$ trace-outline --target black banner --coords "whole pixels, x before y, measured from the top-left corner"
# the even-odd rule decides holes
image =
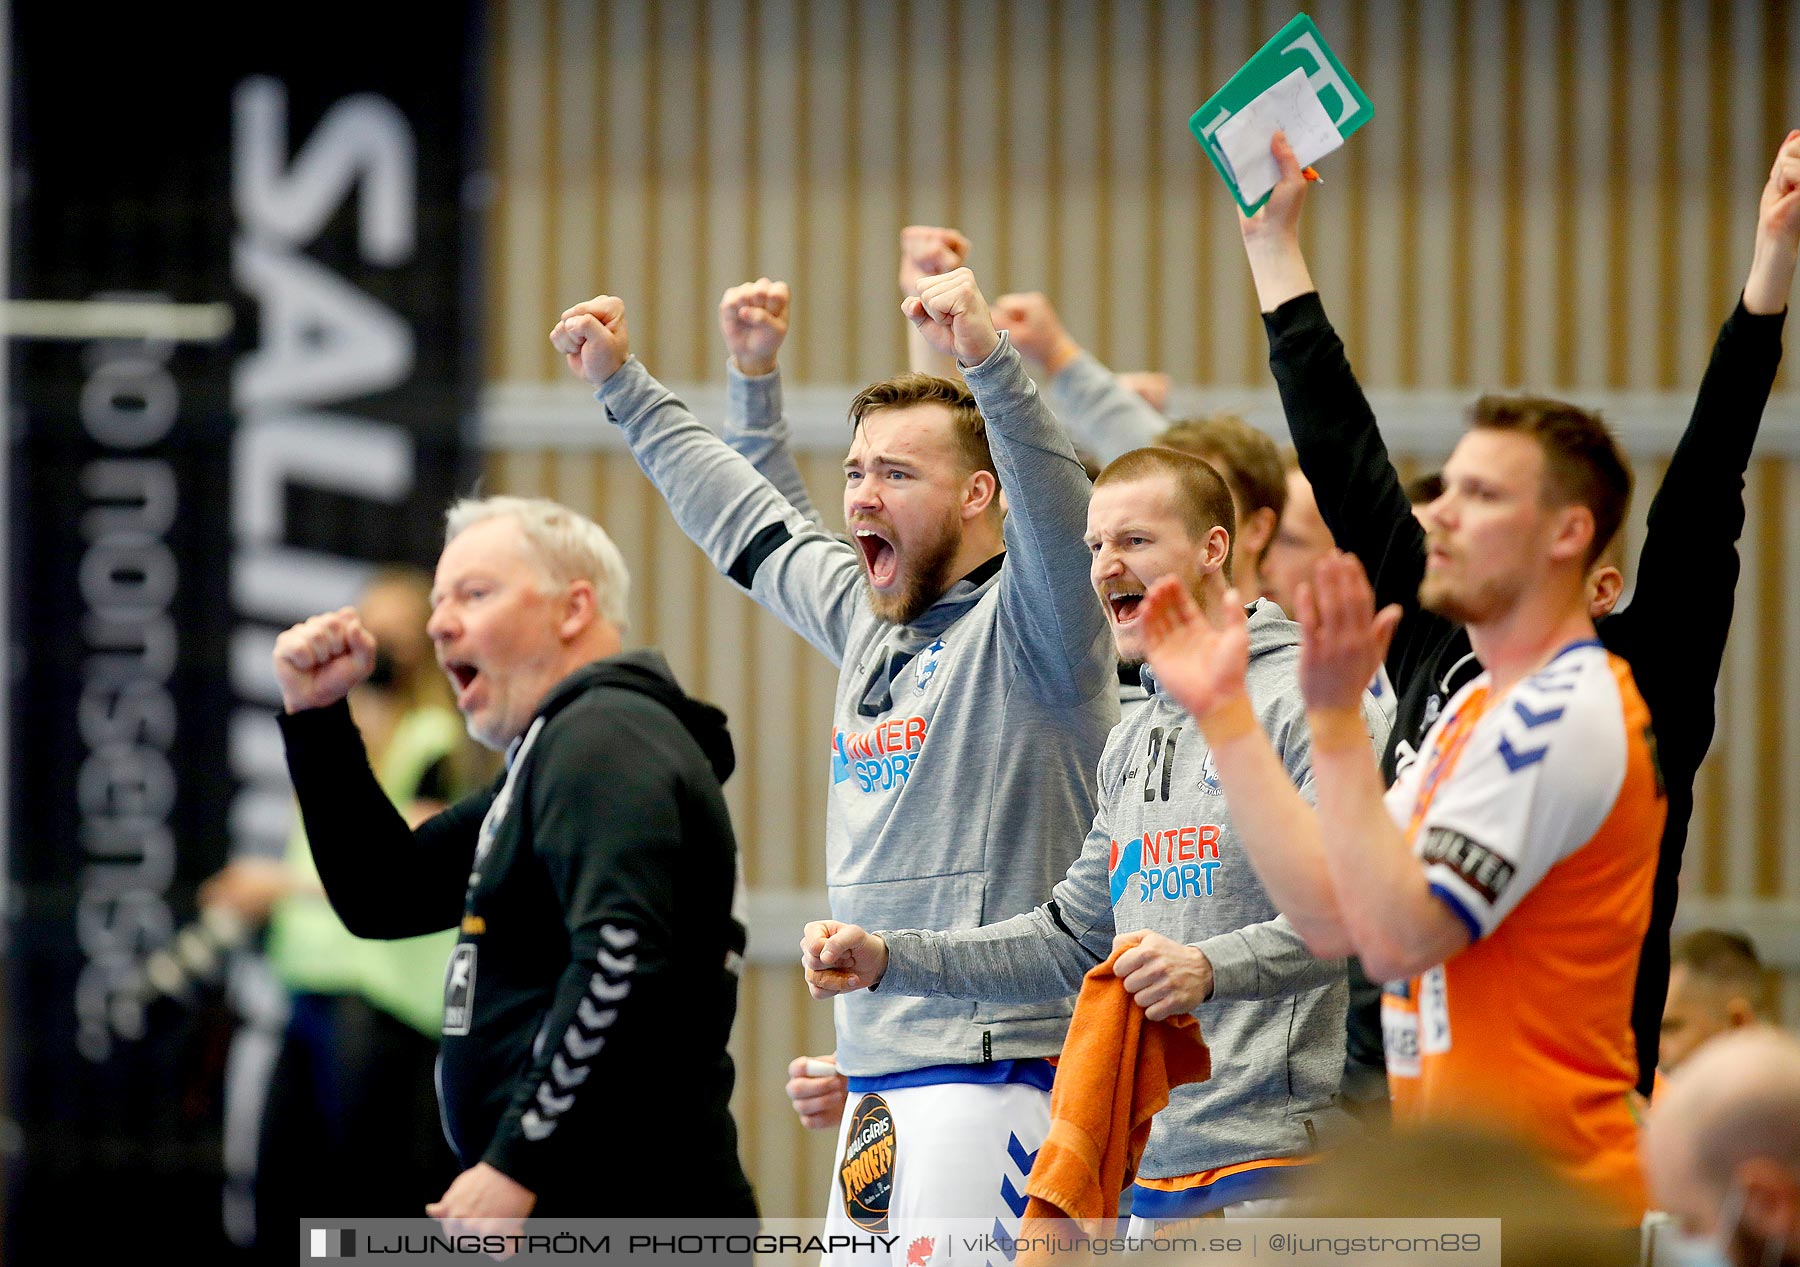
[[[220,1239],[220,1087],[230,1016],[205,999],[149,1001],[142,988],[146,960],[194,916],[193,889],[236,851],[279,854],[291,814],[268,657],[275,633],[295,620],[349,601],[373,563],[435,559],[445,505],[472,481],[477,305],[473,286],[477,8],[410,10],[405,28],[373,7],[314,5],[282,14],[11,5],[10,298],[84,305],[13,330],[9,355],[11,726],[8,1077],[14,1136],[5,1249],[16,1258],[181,1228],[185,1251]],[[129,306],[141,332],[82,338],[74,324],[98,302]],[[192,26],[208,12],[266,33],[254,39]]]

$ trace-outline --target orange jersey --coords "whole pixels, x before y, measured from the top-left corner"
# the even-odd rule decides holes
[[[1384,1038],[1396,1116],[1403,1119],[1471,1118],[1508,1127],[1537,1142],[1568,1177],[1637,1218],[1646,1207],[1632,1094],[1637,1070],[1630,1009],[1666,807],[1648,714],[1626,663],[1594,641],[1575,644],[1501,697],[1491,698],[1486,674],[1465,687],[1425,739],[1420,759],[1403,771],[1388,795],[1388,807],[1424,865],[1433,893],[1470,927],[1472,944],[1437,968],[1387,987],[1383,1001]]]

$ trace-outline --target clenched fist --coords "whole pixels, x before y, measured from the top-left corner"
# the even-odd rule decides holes
[[[965,265],[971,249],[969,240],[954,228],[914,225],[902,229],[900,238],[901,256],[899,271],[899,286],[903,298],[918,296],[922,282],[925,278],[949,273]]]
[[[629,356],[629,343],[623,301],[615,297],[602,295],[566,310],[550,333],[550,340],[557,351],[563,354],[571,373],[598,388],[620,368]]]
[[[1003,295],[994,303],[994,322],[1010,333],[1014,346],[1047,376],[1053,378],[1080,355],[1081,349],[1068,334],[1049,299],[1039,291]]]
[[[872,987],[879,982],[887,966],[887,950],[884,940],[858,926],[825,919],[807,924],[803,932],[801,959],[809,991],[814,999],[821,999]]]
[[[719,311],[720,327],[730,356],[741,374],[755,377],[774,372],[778,351],[788,333],[790,293],[787,283],[763,277],[728,289],[721,299]]]
[[[954,357],[963,365],[973,366],[985,361],[998,345],[999,337],[986,301],[971,271],[965,267],[945,274],[921,278],[919,296],[904,299],[901,310],[934,350]]]
[[[365,681],[374,669],[376,640],[362,624],[353,607],[343,607],[334,612],[318,615],[289,628],[277,637],[272,658],[286,713],[308,709],[328,706],[346,697],[351,689]]]

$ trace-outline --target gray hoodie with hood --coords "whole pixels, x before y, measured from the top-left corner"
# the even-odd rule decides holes
[[[832,917],[846,922],[972,928],[1030,910],[1069,868],[1094,807],[1093,768],[1118,717],[1114,655],[1104,613],[1090,587],[1084,533],[1090,485],[1065,436],[1005,337],[985,362],[963,371],[984,417],[1001,487],[1033,490],[1013,505],[1004,523],[1005,553],[961,579],[915,621],[903,626],[880,621],[871,611],[856,546],[825,532],[709,430],[632,357],[596,393],[683,529],[723,572],[841,668],[831,733],[820,735],[820,759],[831,763],[825,867]],[[1067,989],[1008,1003],[861,993],[836,1000],[839,1067],[851,1076],[872,1077],[928,1067],[1055,1055],[1061,1046],[1073,1004]],[[733,390],[774,390],[769,380],[748,380]]]
[[[1215,973],[1214,995],[1194,1011],[1212,1056],[1212,1079],[1178,1088],[1154,1122],[1139,1176],[1164,1179],[1257,1160],[1303,1155],[1347,1119],[1334,1102],[1344,1057],[1346,992],[1344,960],[1316,960],[1285,918],[1279,916],[1249,865],[1200,729],[1144,668],[1150,700],[1113,731],[1099,765],[1100,805],[1081,853],[1046,904],[978,930],[884,932],[890,961],[875,993],[1019,1002],[1060,997],[1078,989],[1082,976],[1109,954],[1115,933],[1149,929],[1204,951]],[[1265,599],[1251,606],[1248,697],[1301,796],[1313,798],[1310,739],[1297,678],[1299,628]],[[1366,694],[1363,714],[1378,750],[1386,727]]]

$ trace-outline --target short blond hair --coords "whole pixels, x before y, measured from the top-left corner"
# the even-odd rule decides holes
[[[584,579],[593,585],[597,610],[623,634],[629,630],[628,605],[631,579],[621,553],[606,531],[588,517],[549,499],[500,495],[459,500],[446,511],[445,545],[475,524],[507,516],[518,522],[528,553],[553,585],[561,585]]]

